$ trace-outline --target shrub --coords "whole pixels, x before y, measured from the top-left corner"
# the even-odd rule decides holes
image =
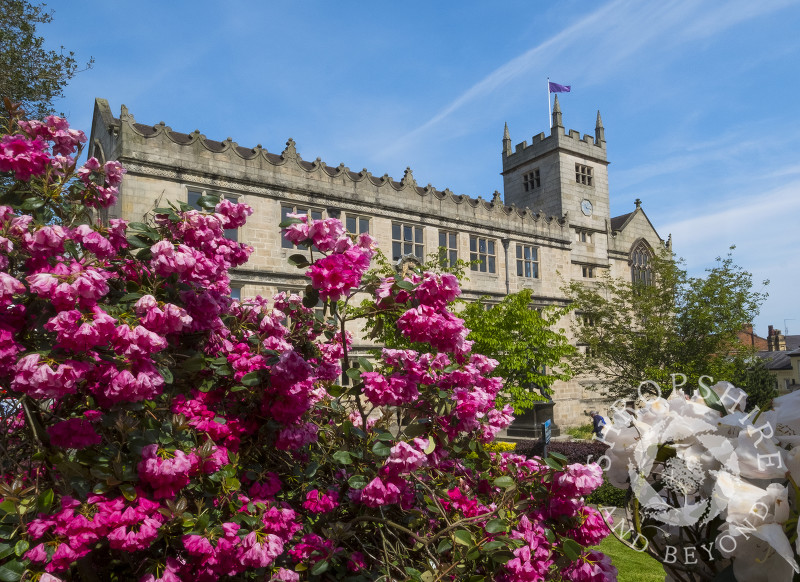
[[[151,223],[91,224],[87,210],[112,205],[123,171],[120,164],[90,159],[79,169],[72,158],[85,136],[54,116],[43,122],[16,122],[19,112],[10,112],[10,134],[1,138],[0,173],[16,181],[0,198],[0,383],[10,400],[0,435],[0,530],[2,579],[175,581],[198,580],[431,580],[436,576],[504,581],[614,578],[616,571],[604,555],[586,549],[607,535],[597,512],[578,501],[602,483],[600,468],[545,465],[515,454],[486,451],[496,434],[511,422],[510,409],[495,406],[503,381],[490,375],[496,362],[471,352],[466,329],[447,307],[460,292],[456,277],[414,272],[402,279],[365,277],[374,245],[370,236],[349,237],[338,220],[309,221],[306,216],[291,217],[284,225],[286,238],[313,251],[288,258],[311,279],[305,297],[281,295],[239,303],[230,298],[228,269],[243,264],[252,249],[224,238],[224,229],[241,227],[252,209],[204,195],[200,212],[182,204],[157,209]],[[410,349],[384,350],[374,363],[361,358],[357,370],[349,351],[349,302],[359,292],[374,298],[367,316],[393,311],[398,332],[411,342]],[[312,309],[322,300],[325,314],[320,320]],[[344,387],[337,383],[344,370],[351,381]]]

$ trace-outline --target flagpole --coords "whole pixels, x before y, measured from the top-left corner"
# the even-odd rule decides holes
[[[547,121],[548,126],[552,129],[552,121],[550,107],[550,89],[549,85],[550,85],[549,77],[547,77],[547,84],[548,106],[548,123]]]

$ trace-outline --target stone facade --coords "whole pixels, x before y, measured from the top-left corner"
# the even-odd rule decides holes
[[[205,191],[250,204],[254,211],[247,224],[232,235],[255,249],[247,265],[232,272],[233,285],[240,296],[268,295],[285,290],[300,292],[306,283],[298,270],[287,263],[288,256],[299,251],[286,246],[278,227],[284,213],[295,210],[339,218],[357,229],[367,228],[386,256],[396,259],[408,253],[423,257],[437,252],[442,241],[462,260],[482,259],[481,265],[471,272],[463,288],[466,299],[488,296],[490,303],[523,288],[532,288],[537,306],[567,304],[562,288],[569,279],[590,282],[606,270],[616,277],[631,278],[634,257],[671,245],[662,241],[637,201],[634,212],[612,218],[610,213],[605,136],[599,113],[594,137],[564,130],[557,98],[549,136],[535,135],[530,146],[522,141],[513,152],[507,127],[503,140],[504,198],[496,191],[488,201],[417,184],[409,168],[400,180],[338,166],[328,166],[318,158],[312,162],[301,159],[291,138],[279,155],[259,146],[245,149],[228,138],[224,141],[209,140],[198,131],[188,134],[176,132],[162,123],[154,126],[139,124],[123,105],[117,119],[104,99],[96,99],[89,154],[105,160],[118,159],[127,169],[117,204],[108,210],[108,216],[140,221],[168,201],[187,201]],[[554,422],[565,427],[586,422],[585,411],[596,405],[597,397],[587,379],[555,385]],[[358,341],[355,350],[365,350],[368,344]]]

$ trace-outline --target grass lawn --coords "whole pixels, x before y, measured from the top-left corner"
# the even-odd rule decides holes
[[[638,552],[629,548],[616,539],[613,535],[609,535],[596,548],[610,557],[614,566],[618,569],[618,582],[663,582],[665,578],[665,573],[660,563],[644,552]]]

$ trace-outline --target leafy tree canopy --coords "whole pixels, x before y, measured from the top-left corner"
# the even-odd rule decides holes
[[[45,4],[38,5],[22,0],[0,0],[0,94],[21,105],[29,118],[43,118],[53,112],[53,100],[63,96],[63,88],[80,69],[73,53],[62,48],[58,51],[44,49],[44,37],[37,35],[37,25],[51,22],[53,11],[47,11]],[[91,67],[93,59],[86,66]]]
[[[737,332],[754,319],[768,294],[753,290],[752,274],[734,263],[731,252],[725,257],[717,257],[715,266],[706,270],[705,276],[690,277],[681,262],[665,254],[650,260],[654,284],[634,283],[607,276],[590,285],[573,282],[566,286],[566,291],[572,300],[577,314],[574,332],[578,344],[586,345],[591,357],[580,355],[571,362],[578,372],[595,377],[611,397],[635,399],[639,383],[649,380],[657,382],[666,395],[672,384],[671,374],[686,374],[686,389],[697,387],[700,376],[707,375],[717,380],[732,380],[738,369],[743,370],[741,360],[750,354],[749,349],[737,341]]]
[[[468,304],[460,315],[465,319],[466,327],[471,330],[468,339],[474,341],[473,349],[500,362],[494,372],[505,379],[506,390],[511,394],[511,402],[517,414],[533,407],[536,402],[545,401],[551,392],[550,388],[556,380],[568,380],[573,374],[564,359],[576,350],[569,344],[563,331],[552,329],[569,310],[552,307],[545,307],[541,312],[531,307],[532,293],[529,289],[507,296],[498,304],[488,308],[483,300]]]

